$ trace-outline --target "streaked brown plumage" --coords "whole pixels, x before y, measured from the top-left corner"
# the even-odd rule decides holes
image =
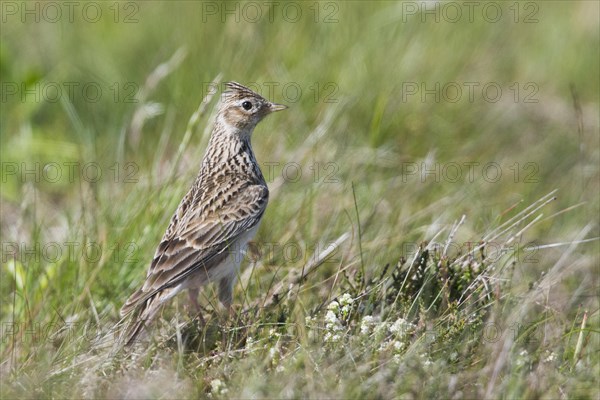
[[[133,319],[126,333],[127,344],[134,340],[142,328],[152,320],[162,304],[184,289],[189,289],[192,302],[196,304],[199,287],[217,281],[219,288],[219,299],[228,309],[232,300],[232,293],[242,255],[247,243],[255,234],[268,202],[268,189],[251,147],[251,135],[256,125],[268,114],[288,107],[270,102],[251,90],[235,82],[229,82],[221,100],[206,153],[203,159],[200,172],[194,183],[179,205],[156,251],[143,286],[132,294],[121,309],[121,316],[134,313]]]

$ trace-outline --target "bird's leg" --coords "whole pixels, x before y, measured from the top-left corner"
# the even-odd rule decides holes
[[[233,287],[236,279],[236,275],[232,274],[220,279],[218,283],[219,287],[218,294],[220,302],[222,303],[226,311],[223,316],[226,318],[225,326],[229,325],[233,319],[233,310],[231,306],[233,298]],[[232,334],[230,329],[222,329],[222,339],[223,343],[230,343],[233,337],[228,337],[228,335]]]
[[[227,311],[227,315],[231,317],[232,312],[232,308],[231,306],[233,298],[233,288],[236,279],[236,275],[231,275],[223,278],[219,280],[219,299]]]
[[[219,280],[219,299],[228,311],[231,307],[231,303],[233,300],[233,285],[235,281],[235,276],[229,275]]]
[[[199,291],[199,289],[195,288],[189,288],[188,291],[190,304],[195,313],[200,313],[201,309],[200,305],[198,301]]]
[[[190,304],[192,308],[198,317],[200,321],[203,326],[206,325],[204,319],[202,315],[202,310],[200,305],[198,301],[199,292],[199,288],[191,288],[187,290],[189,295]]]

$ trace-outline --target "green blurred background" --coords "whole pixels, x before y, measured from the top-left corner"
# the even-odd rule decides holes
[[[273,91],[276,101],[295,100],[288,114],[277,122],[278,131],[255,136],[257,153],[276,147],[291,149],[300,145],[331,107],[336,107],[335,121],[325,137],[337,144],[336,154],[326,161],[341,161],[351,148],[364,147],[389,151],[392,164],[396,158],[414,162],[433,150],[440,162],[474,161],[513,164],[537,163],[540,185],[513,185],[521,193],[579,183],[575,190],[564,193],[584,197],[597,192],[589,169],[597,161],[598,39],[597,5],[593,2],[511,3],[500,2],[467,7],[461,3],[407,2],[305,2],[267,6],[261,3],[170,2],[77,3],[73,5],[5,2],[3,11],[1,69],[3,85],[2,154],[3,161],[40,160],[118,160],[118,156],[137,163],[143,173],[152,159],[162,131],[168,123],[167,155],[178,148],[189,118],[206,92],[207,84],[221,72],[224,79],[247,83],[256,82],[266,95],[269,81],[278,84]],[[157,85],[146,100],[160,105],[159,114],[145,123],[139,143],[133,143],[127,130],[149,73],[180,49],[187,55],[175,70]],[[570,87],[574,87],[584,111],[584,131],[580,135]],[[3,187],[3,200],[18,202],[21,188],[9,179]],[[493,86],[488,93],[496,102],[486,101],[486,83],[502,89],[498,97]],[[465,83],[473,83],[474,99],[470,101]],[[262,132],[271,132],[276,123],[270,120]],[[50,192],[70,189],[52,184]],[[456,96],[453,83],[463,90]],[[294,88],[302,89],[298,100]],[[417,94],[406,94],[416,86]],[[424,94],[428,88],[438,94]]]

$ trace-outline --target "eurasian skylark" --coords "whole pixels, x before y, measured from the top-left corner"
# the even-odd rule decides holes
[[[211,136],[198,177],[177,208],[152,260],[143,286],[131,295],[120,311],[122,316],[135,312],[133,319],[126,333],[126,341],[131,344],[144,326],[152,320],[163,304],[184,289],[189,289],[191,303],[199,309],[197,299],[200,287],[212,282],[217,283],[219,300],[229,309],[233,296],[233,290],[242,256],[248,242],[256,233],[267,205],[269,192],[251,146],[251,135],[256,125],[270,113],[288,108],[286,106],[272,103],[251,90],[235,82],[228,82],[226,91],[222,95]]]

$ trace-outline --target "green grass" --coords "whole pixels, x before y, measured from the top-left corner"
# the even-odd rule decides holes
[[[1,398],[149,398],[301,398],[598,398],[600,320],[599,305],[600,125],[598,113],[600,86],[598,3],[588,1],[521,3],[516,24],[514,2],[496,2],[504,14],[497,23],[488,22],[477,7],[471,23],[465,10],[456,24],[421,12],[409,16],[413,2],[292,3],[303,11],[297,22],[279,5],[254,24],[247,3],[228,3],[240,8],[240,17],[210,15],[214,2],[157,2],[119,3],[117,16],[111,3],[99,3],[103,17],[93,24],[82,17],[83,4],[76,6],[73,23],[65,10],[57,22],[42,19],[39,23],[3,7],[0,60],[2,95],[0,126],[2,170],[0,227],[2,236],[0,382]],[[223,318],[211,287],[202,292],[207,327],[201,328],[188,317],[185,295],[177,298],[161,313],[149,341],[124,354],[110,352],[119,307],[139,284],[170,217],[195,176],[206,145],[217,96],[206,96],[214,79],[259,83],[262,94],[291,108],[260,123],[252,141],[271,190],[270,204],[235,291],[236,318]],[[96,102],[83,86],[102,90]],[[438,98],[422,94],[439,84]],[[496,102],[493,86],[503,90]],[[456,86],[463,94],[453,102]],[[335,21],[323,22],[332,11]]]

